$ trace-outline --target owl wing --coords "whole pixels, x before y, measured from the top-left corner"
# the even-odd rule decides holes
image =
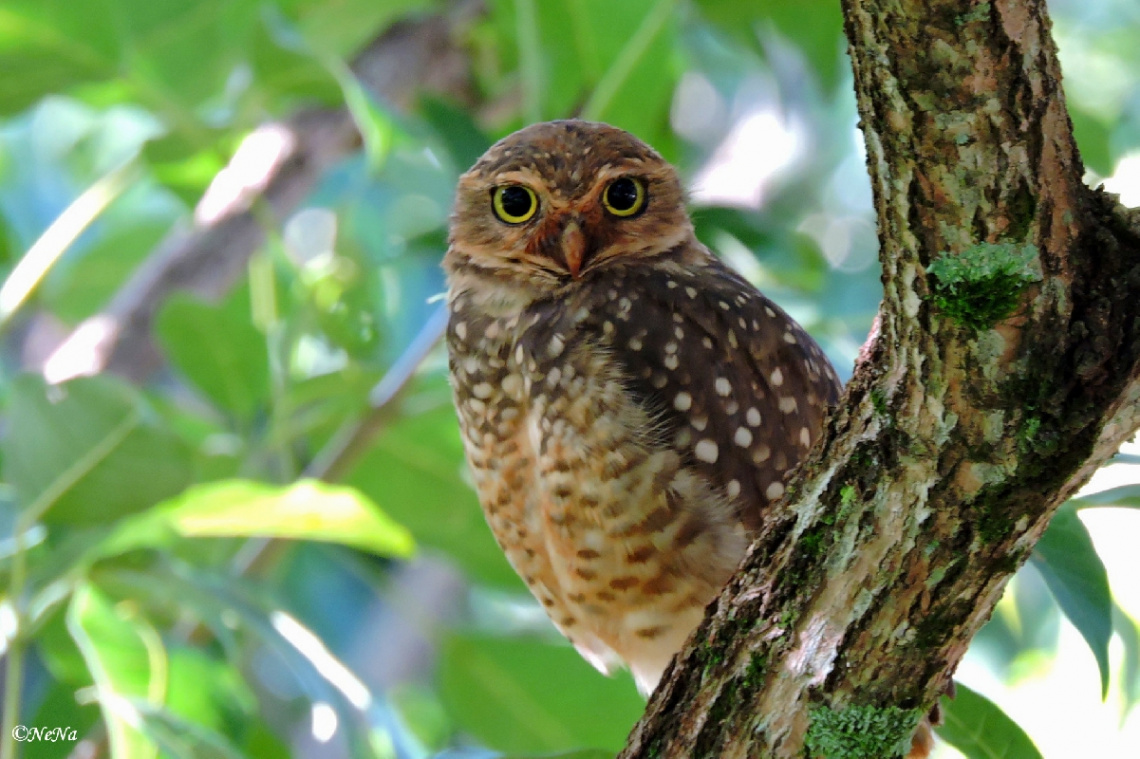
[[[741,521],[750,529],[757,528],[763,507],[783,495],[785,479],[819,436],[827,408],[837,400],[841,388],[837,376],[817,344],[788,315],[720,261],[706,254],[695,265],[687,264],[630,267],[603,297],[604,307],[592,309],[593,330],[624,368],[627,389],[659,423],[654,432],[660,443],[674,448],[686,462],[737,504]]]

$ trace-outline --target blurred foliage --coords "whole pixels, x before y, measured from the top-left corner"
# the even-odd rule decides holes
[[[494,753],[612,756],[642,708],[628,675],[603,679],[555,634],[493,543],[470,487],[438,348],[421,363],[407,389],[377,412],[369,407],[376,383],[406,360],[438,307],[446,218],[456,177],[495,139],[533,120],[579,115],[623,126],[655,145],[691,183],[698,234],[806,325],[846,376],[880,299],[874,228],[837,3],[710,0],[492,0],[456,25],[472,67],[472,103],[426,95],[404,112],[367,93],[346,62],[396,21],[456,9],[434,0],[91,0],[6,0],[0,11],[0,277],[0,432],[0,626],[7,656],[3,751],[13,757],[10,725],[70,725],[117,757],[483,757]],[[45,356],[65,332],[100,311],[173,229],[188,225],[193,207],[251,129],[310,106],[347,106],[363,132],[365,148],[325,173],[298,211],[269,232],[240,283],[215,303],[176,293],[158,308],[153,333],[167,366],[143,386],[102,375],[51,386],[38,377]],[[1068,506],[1017,580],[1010,613],[999,612],[975,644],[1006,675],[1029,653],[1053,651],[1061,612],[1085,635],[1108,685],[1110,637],[1124,643],[1124,691],[1132,701],[1140,689],[1140,648],[1135,623],[1114,603],[1103,566],[1077,515],[1079,509],[1140,503],[1135,487]],[[1054,9],[1075,129],[1089,168],[1102,177],[1140,143],[1140,13],[1125,0],[1095,5],[1056,0]],[[1031,741],[993,703],[962,688],[941,734],[968,756],[1033,756]],[[92,187],[127,166],[131,180],[63,244],[41,236]],[[335,486],[310,479],[359,423],[380,419],[380,431]],[[46,249],[49,263],[31,285],[14,274],[26,252]],[[74,747],[60,743],[24,746],[26,755],[62,758]],[[20,307],[5,312],[6,293],[22,289]]]

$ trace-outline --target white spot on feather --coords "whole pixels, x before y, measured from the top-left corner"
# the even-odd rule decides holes
[[[739,447],[746,448],[751,445],[753,438],[751,431],[744,427],[738,427],[734,436],[734,441]]]
[[[699,441],[695,447],[694,452],[697,458],[708,463],[714,463],[718,460],[719,452],[717,444],[713,440],[705,438]]]

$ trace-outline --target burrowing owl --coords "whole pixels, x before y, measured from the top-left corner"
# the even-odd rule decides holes
[[[445,264],[449,279],[450,319],[447,336],[456,406],[477,490],[489,524],[508,558],[557,626],[589,661],[605,673],[623,661],[647,694],[741,560],[765,505],[783,494],[785,478],[817,438],[827,406],[835,402],[841,385],[816,343],[785,313],[706,249],[694,236],[677,173],[654,150],[621,129],[572,119],[534,125],[500,140],[459,181]]]

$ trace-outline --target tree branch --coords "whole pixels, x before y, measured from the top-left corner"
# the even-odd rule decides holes
[[[804,755],[894,757],[949,683],[960,658],[1058,508],[1140,424],[1140,240],[1134,218],[1105,195],[1085,188],[1060,84],[1060,73],[1044,1],[1016,0],[975,3],[921,0],[843,0],[879,229],[884,288],[879,337],[859,366],[819,445],[801,468],[736,575],[680,655],[631,736],[623,757],[798,757]]]

